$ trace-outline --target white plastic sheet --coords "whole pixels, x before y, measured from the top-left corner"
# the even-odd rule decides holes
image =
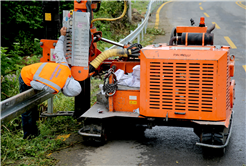
[[[132,73],[124,74],[124,71],[120,69],[119,69],[115,72],[116,78],[117,76],[118,83],[119,85],[123,85],[131,87],[140,87],[140,65],[137,65],[133,67],[133,71]]]

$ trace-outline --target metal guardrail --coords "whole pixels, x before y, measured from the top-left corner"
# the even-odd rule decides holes
[[[33,107],[54,96],[54,94],[50,94],[44,91],[37,91],[33,89],[31,89],[16,95],[10,98],[5,100],[0,103],[1,109],[1,122],[3,123],[9,121],[14,118],[18,116],[27,111]]]
[[[44,91],[37,91],[33,89],[31,89],[16,95],[12,97],[1,102],[0,101],[1,113],[1,122],[3,123],[9,121],[14,118],[29,110],[36,105],[37,105],[48,99],[50,99],[48,103],[48,109],[52,110],[52,104],[53,106],[52,98],[55,94],[50,94]],[[124,44],[131,42],[137,38],[138,38],[138,43],[140,43],[140,32],[143,40],[143,32],[144,30],[146,34],[147,25],[153,2],[154,3],[159,3],[164,1],[161,1],[151,0],[148,6],[145,18],[139,26],[130,34],[119,42],[119,43]],[[112,46],[110,49],[117,47],[118,46]],[[49,111],[47,112],[51,113],[54,111],[50,112]]]
[[[156,3],[165,2],[163,1],[151,0],[149,4],[148,5],[144,21],[143,18],[141,24],[138,24],[138,27],[133,31],[126,37],[125,38],[120,40],[118,43],[123,44],[128,44],[126,43],[134,41],[137,38],[138,41],[136,42],[140,43],[140,33],[142,37],[142,41],[144,37],[144,33],[146,33],[146,31],[148,23],[149,16],[153,9],[152,10],[152,5],[153,7],[155,2]],[[117,48],[117,46],[113,45],[115,46],[110,47],[109,49]]]

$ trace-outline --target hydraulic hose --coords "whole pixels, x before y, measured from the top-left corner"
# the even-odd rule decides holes
[[[89,68],[89,73],[93,72],[94,70],[98,68],[101,63],[106,59],[110,57],[116,56],[125,57],[138,57],[140,54],[140,50],[142,49],[142,45],[137,43],[135,43],[133,44],[127,48],[123,49],[113,49],[107,50],[102,53],[98,56],[90,63]]]
[[[207,33],[211,33],[215,28],[215,24],[214,24],[209,28],[207,29]]]
[[[176,40],[177,41],[181,39],[181,37],[179,36],[175,36],[171,38],[169,42],[169,45],[173,45],[173,42]]]
[[[91,24],[96,21],[100,21],[98,20],[103,21],[113,21],[123,18],[126,13],[127,9],[127,2],[128,1],[124,0],[124,9],[122,15],[117,18],[97,18],[92,20],[91,23]]]
[[[93,60],[90,64],[89,72],[91,72],[96,69],[97,69],[100,64],[106,59],[110,57],[117,56],[124,57],[128,57],[128,55],[131,55],[131,50],[123,49],[109,49],[111,50],[107,50],[102,53]]]

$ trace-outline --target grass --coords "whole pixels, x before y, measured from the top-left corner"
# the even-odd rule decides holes
[[[143,1],[139,0],[132,0],[131,3],[131,8],[133,9],[137,9],[138,12],[142,15],[144,15],[146,13],[148,5],[150,1],[150,0]],[[157,6],[164,2],[164,1],[160,2],[154,3],[152,5],[151,12],[155,9],[156,9]]]
[[[137,9],[138,12],[143,15],[146,13],[147,9],[147,7],[150,1],[147,0],[147,1],[132,0],[131,3],[132,3],[131,6],[132,10],[133,8]]]
[[[79,127],[80,123],[78,123],[71,117],[58,117],[48,121],[42,119],[38,121],[38,124],[41,134],[37,137],[30,140],[22,139],[23,135],[22,130],[14,129],[10,130],[6,128],[2,128],[1,143],[1,160],[3,165],[12,164],[16,162],[21,165],[21,164],[30,165],[52,165],[56,163],[54,159],[47,157],[47,154],[56,151],[60,148],[66,146],[66,143],[59,139],[55,139],[58,134],[76,132]],[[14,120],[16,121],[20,121],[20,117]]]
[[[100,90],[99,87],[100,84],[103,84],[103,80],[102,79],[94,78],[92,76],[91,81],[91,107],[96,101],[96,95],[99,91]]]

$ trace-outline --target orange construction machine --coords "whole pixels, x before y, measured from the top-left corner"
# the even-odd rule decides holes
[[[97,94],[97,101],[91,108],[81,111],[82,108],[76,108],[76,102],[84,103],[83,97],[75,99],[75,114],[79,115],[77,118],[84,121],[83,126],[78,132],[86,140],[99,140],[103,142],[107,141],[111,128],[117,126],[117,124],[131,124],[142,126],[141,130],[147,128],[151,129],[154,126],[168,126],[191,127],[200,139],[200,143],[195,144],[207,148],[216,148],[220,149],[224,152],[225,148],[228,144],[231,133],[235,87],[235,80],[230,79],[234,74],[234,55],[230,56],[230,47],[217,45],[213,45],[213,35],[212,30],[216,27],[207,28],[202,17],[199,26],[177,27],[173,29],[169,43],[163,43],[147,46],[143,48],[140,44],[129,44],[124,45],[102,38],[102,32],[97,32],[90,19],[94,9],[99,6],[86,1],[79,2],[75,1],[75,9],[69,18],[65,16],[63,22],[70,29],[71,33],[67,38],[68,44],[66,52],[71,65],[74,78],[80,81],[84,92],[88,90],[84,84],[92,75],[96,75],[106,71],[102,91]],[[96,47],[96,42],[100,40],[111,43],[124,48],[118,49],[107,50],[101,53]],[[119,69],[126,78],[123,82],[127,80],[134,81],[138,85],[131,86],[121,83],[117,74]],[[47,54],[52,55],[51,50],[52,43],[45,50],[45,42],[49,44],[49,42],[43,40],[44,55],[43,61],[52,61]],[[108,58],[113,56],[117,56],[121,57],[113,60]],[[85,98],[89,96],[82,92]],[[79,9],[83,12],[74,12]],[[139,70],[133,70],[137,66]]]

